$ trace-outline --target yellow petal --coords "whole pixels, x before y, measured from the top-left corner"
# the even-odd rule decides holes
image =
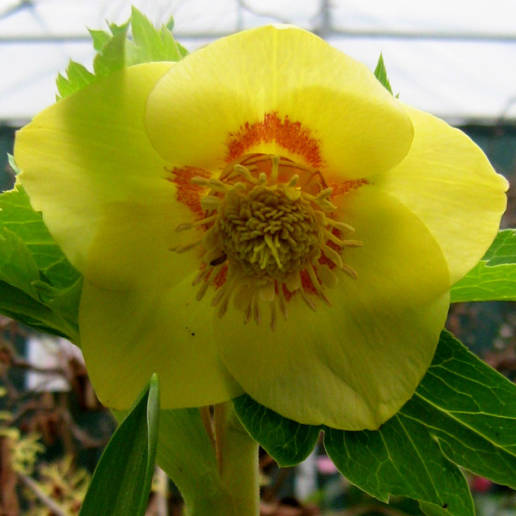
[[[483,152],[467,135],[431,115],[408,107],[415,129],[415,137],[409,153],[400,164],[387,173],[372,180],[380,188],[396,197],[420,218],[431,232],[439,244],[448,263],[452,284],[464,276],[482,257],[497,233],[501,216],[506,206],[507,181],[500,175],[496,174]]]
[[[151,274],[158,273],[171,284],[182,276],[193,260],[172,253],[168,250],[188,237],[175,231],[175,226],[192,218],[191,211],[177,201],[176,185],[171,180],[166,164],[149,143],[143,124],[145,101],[154,84],[171,67],[170,63],[149,63],[125,69],[58,102],[35,117],[29,125],[17,133],[14,157],[22,171],[21,180],[29,194],[34,209],[42,211],[45,223],[74,266],[93,282],[103,287],[124,288],[135,282],[146,281]]]
[[[92,382],[99,398],[104,405],[120,410],[129,408],[154,371],[160,378],[161,407],[165,409],[207,405],[227,401],[243,392],[227,372],[218,357],[216,347],[211,337],[211,326],[204,321],[212,315],[211,307],[195,300],[195,292],[189,280],[169,290],[158,283],[151,289],[128,292],[117,292],[98,288],[86,282],[83,289],[80,308],[80,321],[81,345]]]
[[[366,67],[335,49],[313,34],[297,28],[285,26],[267,26],[239,33],[219,40],[192,54],[177,64],[159,81],[149,98],[146,120],[149,135],[158,152],[172,164],[210,167],[234,160],[249,152],[268,152],[283,155],[346,178],[361,177],[386,170],[401,160],[408,150],[412,137],[412,125],[402,105],[385,90]]]
[[[287,303],[288,320],[278,316],[274,332],[266,323],[243,325],[241,312],[233,311],[220,320],[215,333],[223,360],[231,374],[254,399],[285,416],[306,424],[321,424],[349,430],[374,429],[394,414],[412,395],[431,362],[448,309],[448,271],[440,249],[426,228],[411,212],[396,201],[370,187],[362,187],[359,191],[346,197],[342,211],[343,220],[356,227],[356,235],[365,242],[362,248],[349,250],[342,258],[358,272],[358,279],[354,280],[342,274],[336,287],[327,291],[331,307],[319,301],[316,311],[311,311],[297,295]]]

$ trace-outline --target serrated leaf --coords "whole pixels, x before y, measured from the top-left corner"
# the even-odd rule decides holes
[[[59,74],[56,83],[59,94],[58,98],[63,98],[76,92],[100,78],[105,77],[125,66],[154,61],[177,61],[183,58],[188,53],[183,46],[176,42],[171,32],[173,22],[172,18],[166,26],[156,29],[142,13],[133,7],[131,17],[127,22],[121,25],[109,24],[110,32],[89,29],[96,55],[93,64],[94,73],[89,72],[82,64],[71,61],[66,71],[66,75]],[[127,37],[129,26],[132,27],[132,40]]]
[[[286,418],[259,404],[246,394],[233,400],[235,410],[242,424],[253,438],[271,455],[281,467],[293,466],[304,460],[312,451],[317,441],[320,431],[319,427],[301,424]]]
[[[163,49],[163,53],[168,61],[174,61],[179,60],[187,56],[189,52],[186,48],[176,41],[173,35],[167,27],[162,27],[160,33],[162,44]]]
[[[392,95],[393,93],[390,83],[388,79],[387,73],[382,54],[380,52],[380,55],[375,69],[374,74],[379,81]]]
[[[96,52],[101,52],[104,47],[107,43],[113,36],[107,32],[102,30],[98,30],[88,29],[89,32],[92,39],[94,48]]]
[[[173,16],[171,16],[164,26],[167,29],[171,32],[173,31],[175,25],[175,21]]]
[[[127,49],[127,60],[129,65],[152,61],[177,61],[183,58],[186,51],[175,40],[170,30],[165,25],[160,29],[156,29],[150,21],[137,9],[133,5],[132,10],[131,22],[133,41],[128,42]]]
[[[446,330],[442,335],[433,363],[417,390],[415,396],[401,409],[404,416],[426,427],[430,433],[438,442],[443,453],[455,463],[473,472],[505,485],[516,488],[516,385],[508,380],[475,356]]]
[[[451,302],[479,301],[493,301],[497,300],[516,301],[516,230],[508,229],[499,232],[496,238],[484,257],[467,275],[454,285],[451,291]]]
[[[63,98],[81,89],[96,80],[95,75],[90,72],[82,65],[71,60],[66,71],[66,77],[60,74],[58,76],[56,82],[58,92],[61,98]]]
[[[141,49],[143,53],[149,57],[148,61],[161,60],[161,40],[159,32],[154,27],[147,17],[141,13],[138,9],[132,6],[131,26],[134,43]]]
[[[119,26],[115,24],[110,24],[110,29],[113,35],[104,45],[95,58],[93,64],[96,77],[105,77],[118,70],[126,66],[125,49],[129,21],[124,24]]]
[[[49,233],[43,221],[40,213],[33,210],[28,196],[22,186],[17,184],[14,190],[4,192],[0,196],[0,226],[16,234],[27,247],[37,266],[47,278],[52,285],[68,287],[81,276],[68,261],[59,247]]]
[[[79,300],[82,284],[82,277],[71,265],[53,239],[44,224],[40,213],[33,211],[27,194],[21,186],[17,185],[16,189],[0,194],[0,311],[5,314],[36,328],[66,337],[78,343],[77,317]]]
[[[109,28],[113,36],[113,37],[122,36],[126,36],[127,34],[128,29],[131,22],[131,18],[124,23],[120,25],[119,25],[115,23],[108,23]]]
[[[159,388],[157,376],[153,375],[152,379],[138,399],[132,409],[119,426],[108,443],[95,470],[91,483],[80,511],[80,516],[96,516],[107,513],[111,516],[144,515],[147,506],[154,469],[159,421]]]

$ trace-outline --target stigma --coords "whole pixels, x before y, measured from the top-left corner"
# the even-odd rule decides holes
[[[212,304],[219,317],[223,317],[233,302],[234,308],[242,311],[244,322],[254,321],[260,325],[268,312],[270,325],[273,330],[279,316],[288,318],[288,303],[298,295],[310,310],[316,310],[320,302],[329,304],[327,290],[335,287],[342,273],[349,278],[357,279],[357,272],[345,262],[342,255],[346,248],[359,247],[363,243],[347,237],[355,231],[352,226],[336,219],[337,208],[331,201],[333,189],[328,186],[320,172],[277,155],[251,154],[228,166],[217,176],[190,176],[191,185],[198,188],[202,216],[194,222],[178,225],[177,231],[197,229],[198,239],[172,250],[176,252],[186,252],[199,247],[201,258],[200,269],[192,284],[198,288],[197,299],[202,299],[211,289],[213,293]]]

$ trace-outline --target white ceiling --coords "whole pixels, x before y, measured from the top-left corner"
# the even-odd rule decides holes
[[[93,53],[86,28],[105,28],[105,19],[121,23],[128,18],[131,4],[137,5],[154,23],[163,23],[174,15],[176,36],[190,51],[221,35],[245,28],[278,21],[296,24],[316,31],[338,48],[374,68],[379,52],[383,53],[393,89],[406,102],[455,122],[466,120],[494,121],[502,117],[516,120],[516,0],[493,0],[486,2],[467,0],[299,0],[294,3],[290,0],[134,0],[0,0],[0,121],[14,124],[29,119],[37,112],[54,101],[55,93],[55,76],[65,68],[70,58],[90,66]]]

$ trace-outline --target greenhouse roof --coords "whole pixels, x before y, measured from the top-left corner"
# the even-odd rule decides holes
[[[490,122],[516,118],[516,3],[512,0],[492,0],[488,2],[472,2],[468,0],[440,0],[416,2],[407,0],[301,0],[294,5],[288,0],[157,0],[153,2],[116,0],[0,0],[0,66],[3,73],[0,82],[0,122],[15,125],[28,119],[55,100],[55,76],[73,59],[91,68],[93,50],[86,28],[105,28],[105,20],[121,23],[129,17],[131,4],[137,6],[156,24],[165,23],[174,15],[176,38],[191,51],[221,36],[242,29],[274,22],[292,23],[312,30],[346,53],[364,62],[372,69],[382,51],[394,91],[406,102],[455,122],[473,121]]]

